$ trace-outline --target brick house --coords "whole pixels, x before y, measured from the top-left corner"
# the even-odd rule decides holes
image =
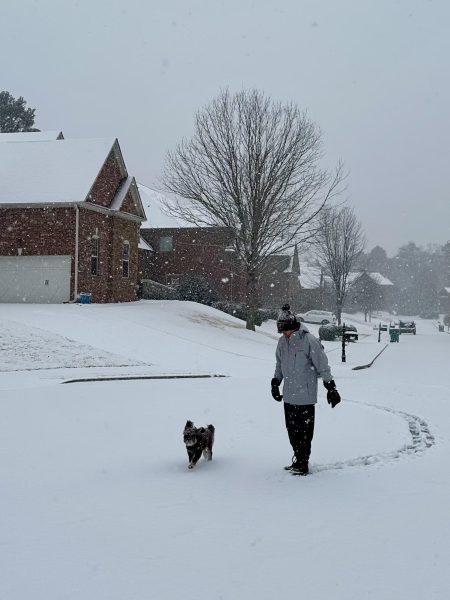
[[[312,266],[305,262],[300,263],[300,271],[299,280],[302,292],[301,297],[300,310],[303,312],[313,309],[334,309],[330,295],[329,286],[326,282],[322,271],[319,267]]]
[[[167,286],[176,286],[182,276],[191,273],[200,274],[208,280],[215,291],[220,301],[243,303],[246,297],[246,283],[245,274],[233,248],[233,232],[225,227],[196,227],[182,222],[165,212],[162,206],[164,199],[163,195],[139,184],[142,199],[147,217],[147,226],[141,229],[141,235],[154,250],[151,271],[153,280]],[[298,307],[300,288],[298,274],[298,254],[296,249],[293,256],[275,255],[268,260],[261,278],[259,291],[260,305],[267,308],[278,308],[287,301]]]
[[[0,145],[0,289],[0,302],[63,302],[76,300],[81,292],[92,293],[92,302],[119,302],[135,300],[138,280],[138,247],[140,226],[145,216],[137,185],[133,177],[128,174],[117,139],[65,139],[60,136],[32,141],[18,133],[18,142],[8,140]]]
[[[260,283],[260,293],[261,306],[264,308],[280,308],[284,303],[289,302],[292,308],[297,311],[301,309],[301,304],[303,291],[300,284],[300,267],[297,247],[295,247],[292,254],[274,255],[269,257],[264,268]]]
[[[145,228],[141,230],[141,235],[154,249],[151,271],[153,280],[169,286],[175,286],[179,283],[182,276],[192,273],[199,274],[209,281],[220,300],[235,302],[243,302],[245,298],[245,279],[231,247],[232,235],[226,228],[216,227],[205,227],[199,228],[185,227],[183,228]]]

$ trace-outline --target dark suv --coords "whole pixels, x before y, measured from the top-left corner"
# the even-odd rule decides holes
[[[414,321],[399,321],[399,330],[401,334],[406,333],[411,333],[416,336],[416,325]]]

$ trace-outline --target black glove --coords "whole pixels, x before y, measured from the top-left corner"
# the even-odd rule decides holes
[[[331,405],[333,409],[341,400],[340,394],[338,393],[334,380],[332,380],[328,382],[323,382],[324,387],[327,389],[327,400],[330,405]]]
[[[273,398],[277,401],[281,401],[283,397],[280,393],[279,388],[279,386],[281,382],[276,378],[272,378],[271,383],[271,393]]]

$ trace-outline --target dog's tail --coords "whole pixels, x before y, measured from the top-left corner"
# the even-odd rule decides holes
[[[215,434],[215,427],[211,424],[210,423],[207,427],[207,428],[211,433],[211,447],[214,442]]]

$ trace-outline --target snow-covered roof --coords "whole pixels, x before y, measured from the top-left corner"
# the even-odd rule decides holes
[[[354,283],[365,273],[378,285],[383,286],[393,286],[394,284],[387,278],[377,272],[370,272],[359,271],[355,272],[350,272],[348,276],[347,281],[350,285]]]
[[[165,195],[146,186],[138,183],[138,186],[141,198],[144,208],[147,220],[145,227],[148,228],[182,228],[193,227],[193,225],[185,222],[174,216],[168,215],[164,207],[164,203],[167,199]]]
[[[300,268],[301,273],[299,278],[301,287],[305,289],[315,289],[320,287],[321,283],[321,270],[319,267],[311,266],[307,264],[301,263]],[[367,275],[380,286],[393,286],[394,284],[387,278],[377,272],[367,272]],[[361,276],[363,272],[349,272],[347,279],[348,284],[351,285],[357,281]],[[329,276],[323,275],[322,280],[328,283],[332,281]]]
[[[299,278],[300,284],[303,289],[316,289],[320,287],[321,281],[321,270],[320,268],[308,265],[309,264],[300,263],[300,274]]]
[[[54,130],[50,131],[29,132],[7,133],[0,133],[0,142],[27,142],[31,141],[35,142],[40,141],[52,141],[64,139],[62,131]]]
[[[371,277],[378,285],[383,286],[394,286],[393,282],[381,274],[377,272],[368,272],[369,277]]]
[[[103,164],[115,143],[115,139],[95,139],[68,139],[21,143],[0,143],[0,204],[41,204],[65,202],[81,202],[85,200]]]

